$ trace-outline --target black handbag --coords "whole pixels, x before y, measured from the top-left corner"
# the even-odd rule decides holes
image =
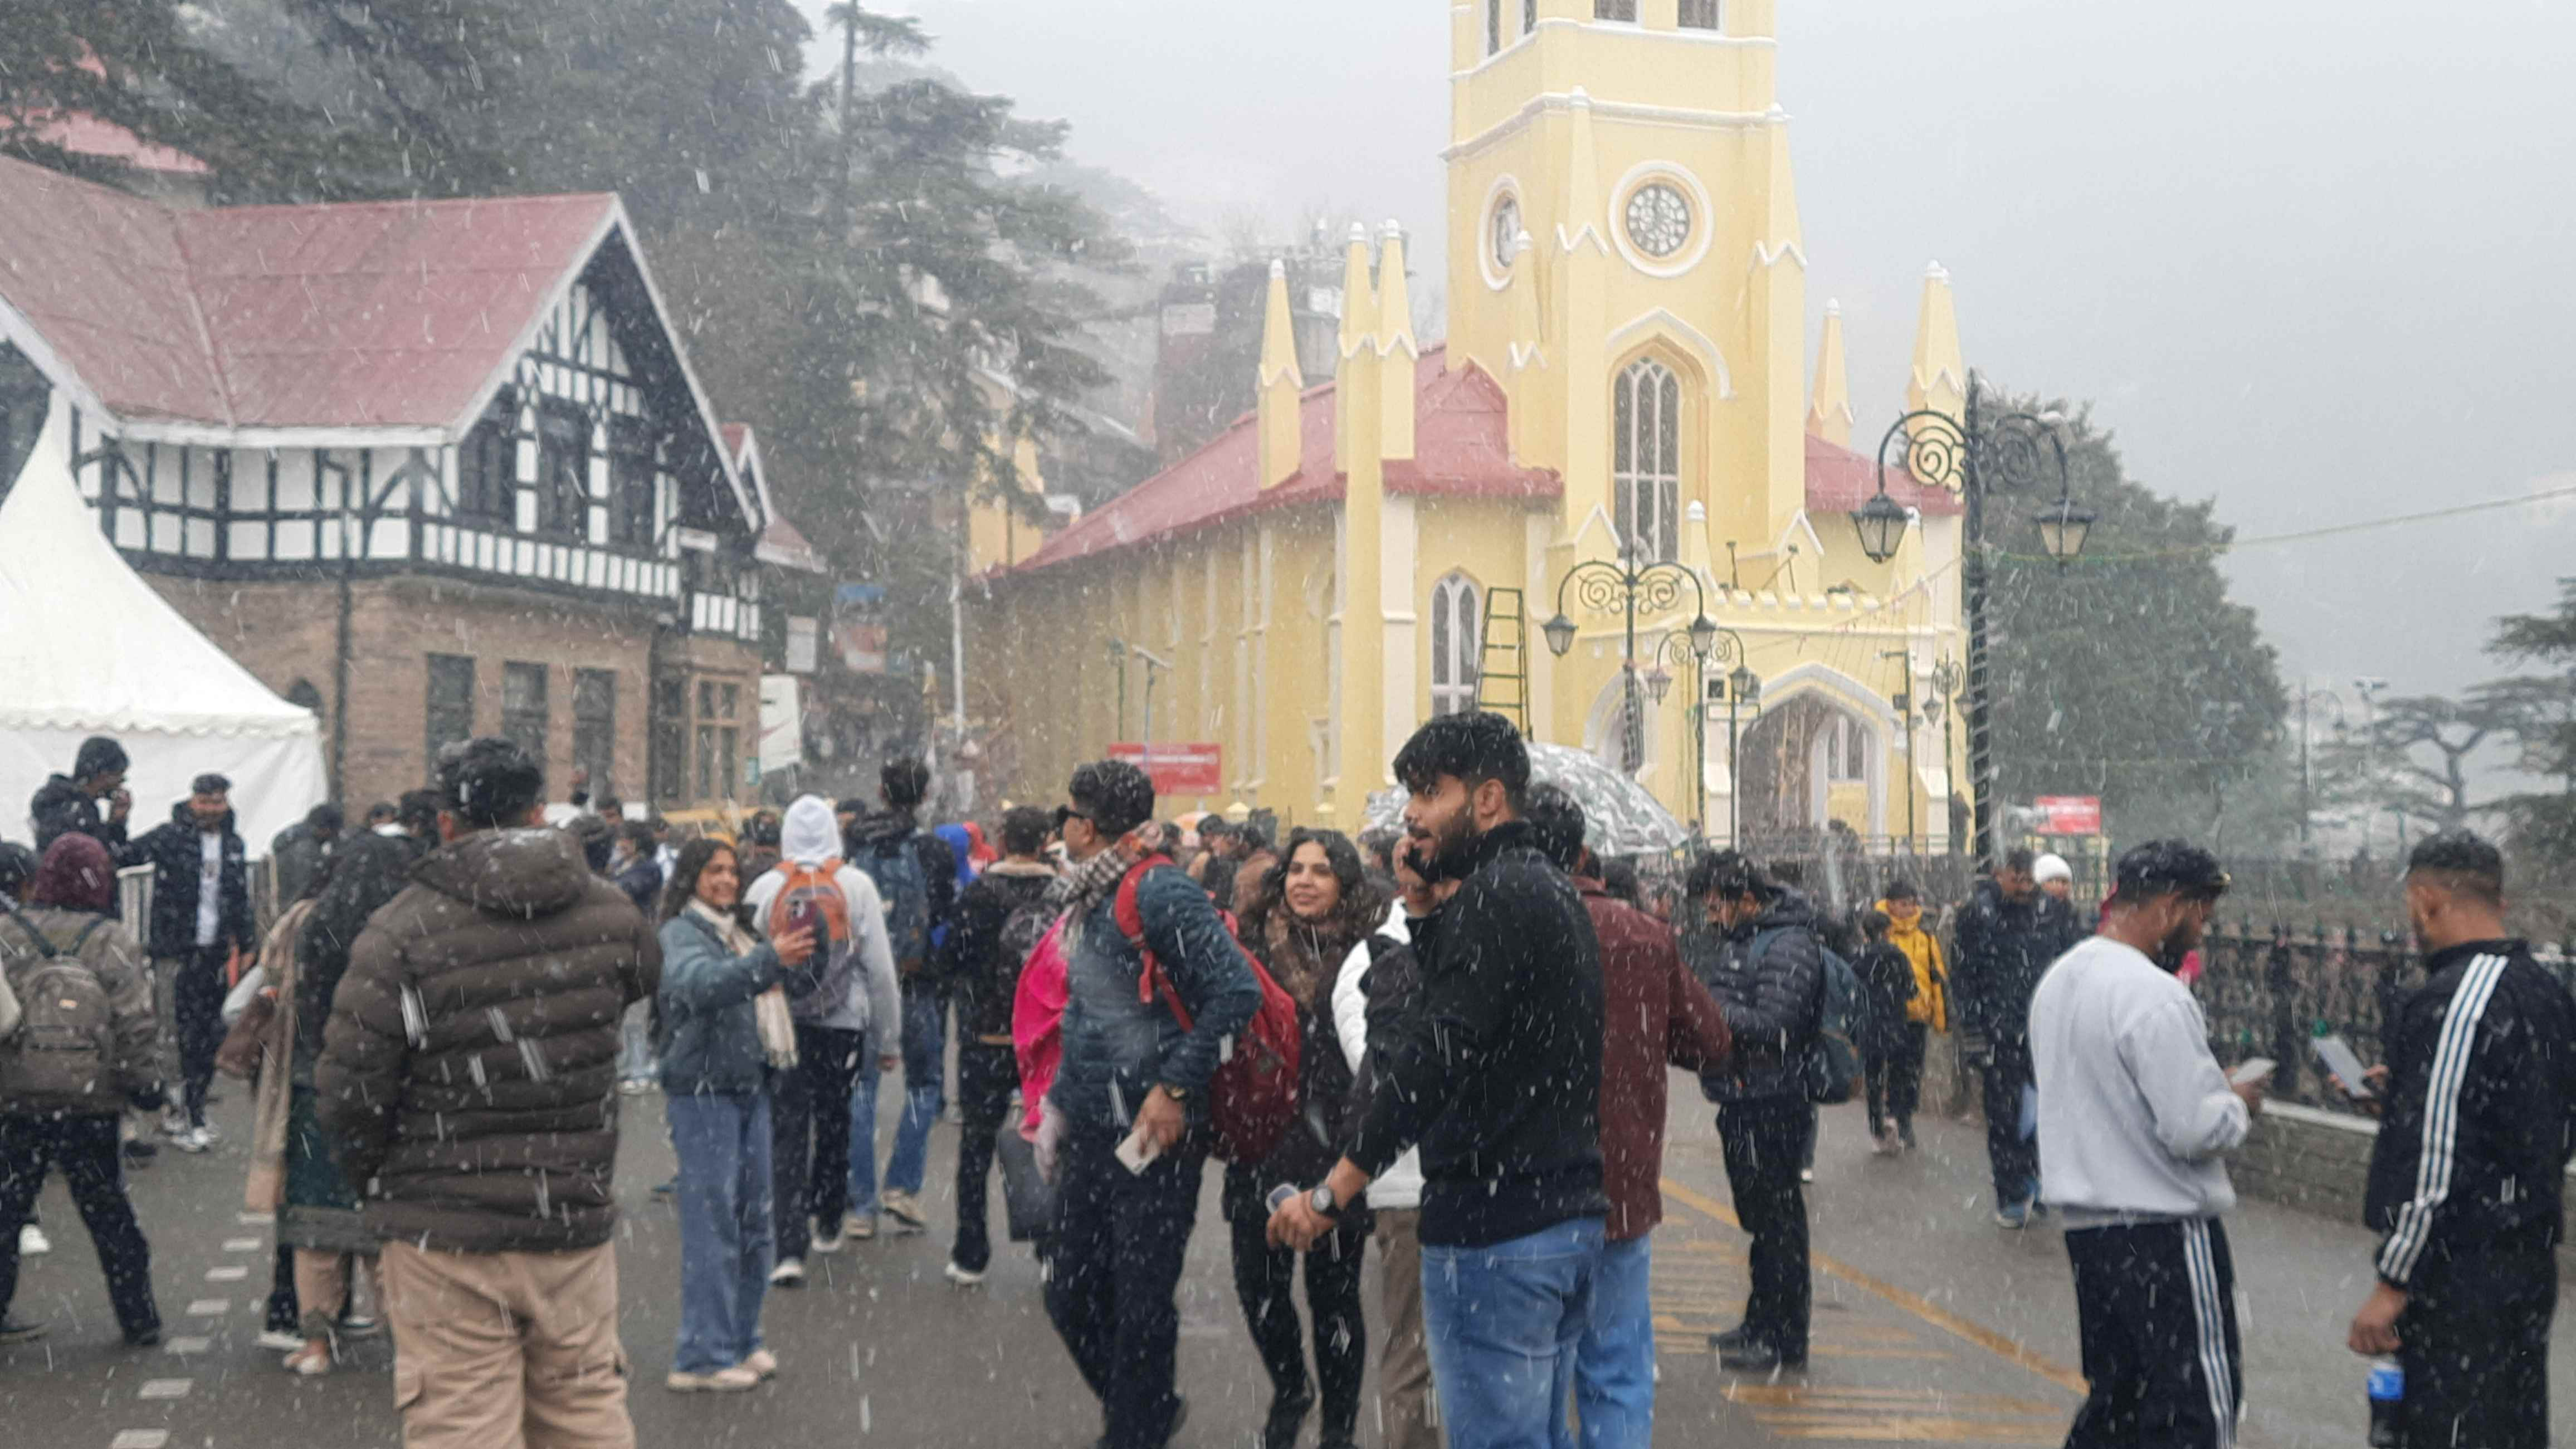
[[[1008,1237],[1014,1243],[1037,1242],[1052,1236],[1056,1192],[1040,1173],[1035,1147],[1016,1130],[1015,1124],[1006,1124],[996,1136],[996,1156],[1001,1170]]]

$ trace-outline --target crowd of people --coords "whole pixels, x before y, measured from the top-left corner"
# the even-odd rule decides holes
[[[1118,760],[1082,765],[1058,806],[926,829],[927,767],[889,763],[877,805],[810,797],[682,841],[603,798],[550,806],[539,763],[500,738],[449,747],[435,789],[408,795],[356,832],[327,804],[270,843],[279,910],[261,932],[224,780],[204,776],[161,826],[129,836],[123,750],[99,738],[32,802],[36,850],[0,847],[0,1090],[0,1343],[43,1331],[7,1313],[38,1187],[58,1169],[98,1247],[125,1340],[158,1341],[148,1246],[123,1185],[152,1136],[201,1153],[218,1071],[254,1081],[247,1209],[276,1215],[279,1257],[264,1339],[297,1375],[331,1373],[346,1340],[390,1327],[408,1444],[631,1445],[614,1231],[620,1096],[662,1095],[682,1265],[671,1392],[746,1392],[783,1369],[761,1328],[766,1294],[804,1283],[810,1258],[935,1225],[925,1182],[953,1045],[959,1129],[947,1280],[973,1289],[991,1269],[996,1170],[1009,1234],[1039,1255],[1046,1308],[1117,1449],[1161,1449],[1189,1417],[1176,1366],[1179,1284],[1211,1156],[1239,1308],[1267,1382],[1262,1449],[1356,1449],[1373,1342],[1381,1439],[1392,1449],[1648,1444],[1657,1383],[1650,1285],[1671,1071],[1696,1073],[1750,1252],[1744,1319],[1711,1347],[1737,1373],[1798,1375],[1811,1355],[1808,1206],[1821,1105],[1862,1099],[1873,1152],[1909,1153],[1932,1041],[1951,1033],[1980,1084],[1998,1225],[2063,1220],[2089,1391],[2068,1443],[2228,1445],[2243,1403],[2224,1164],[2263,1105],[2263,1078],[2221,1070],[2189,982],[2194,949],[2228,878],[2215,857],[2178,840],[2123,855],[2096,921],[2079,920],[2065,861],[2010,852],[1938,920],[1906,880],[1845,911],[1809,895],[1797,865],[1718,850],[1693,862],[1678,904],[1592,850],[1583,802],[1540,780],[1508,720],[1471,712],[1426,723],[1392,763],[1409,796],[1399,829],[1352,837],[1253,817],[1160,820],[1151,778]],[[2502,857],[2458,831],[2419,846],[2405,888],[2431,976],[2391,1017],[2387,1065],[2347,1090],[2384,1114],[2365,1213],[2384,1241],[2349,1344],[2400,1366],[2411,1443],[2544,1444],[2561,1175],[2576,1137],[2576,1001],[2502,926]],[[118,920],[118,867],[152,867],[149,920]],[[905,1089],[880,1165],[876,1084],[900,1066]],[[1382,1292],[1367,1302],[1361,1268],[1374,1245]]]

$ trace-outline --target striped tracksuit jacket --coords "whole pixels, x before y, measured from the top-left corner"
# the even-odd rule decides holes
[[[2400,1324],[2410,1445],[2504,1448],[2547,1444],[2547,1337],[2554,1304],[2563,1176],[2576,1135],[2576,1000],[2519,940],[2454,945],[2427,960],[2428,980],[2393,1004],[2383,1038],[2392,1075],[2368,1177],[2366,1221],[2385,1235],[2374,1261],[2379,1279],[2410,1294]]]

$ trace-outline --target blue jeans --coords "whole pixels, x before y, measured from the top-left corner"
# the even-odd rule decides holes
[[[1450,1449],[1572,1449],[1576,1441],[1568,1417],[1579,1341],[1588,1326],[1603,1247],[1604,1220],[1596,1217],[1569,1220],[1520,1238],[1475,1249],[1424,1244],[1422,1269],[1425,1331]]]
[[[771,1156],[773,1132],[768,1094],[677,1094],[667,1100],[668,1118],[679,1163],[678,1209],[681,1233],[681,1317],[674,1367],[682,1372],[706,1373],[737,1365],[762,1345],[760,1317],[774,1254]]]
[[[945,1001],[934,990],[906,985],[902,992],[901,1053],[904,1062],[905,1104],[884,1173],[885,1189],[918,1195],[925,1180],[928,1136],[944,1105]],[[880,1030],[872,1025],[853,1093],[850,1127],[850,1209],[861,1217],[874,1216],[878,1207],[878,1178],[874,1154],[877,1118],[878,1058],[884,1054]]]
[[[1646,1449],[1651,1442],[1655,1388],[1655,1346],[1650,1287],[1651,1235],[1603,1245],[1589,1317],[1577,1351],[1575,1397],[1584,1449]]]

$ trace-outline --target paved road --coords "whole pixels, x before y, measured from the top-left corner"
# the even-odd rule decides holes
[[[2053,1232],[2004,1233],[1986,1224],[1979,1128],[1926,1121],[1923,1153],[1897,1160],[1869,1157],[1856,1108],[1829,1110],[1814,1199],[1817,1311],[1813,1370],[1802,1380],[1748,1380],[1717,1369],[1704,1335],[1732,1324],[1744,1291],[1743,1236],[1733,1226],[1712,1132],[1693,1092],[1677,1091],[1664,1227],[1656,1239],[1655,1310],[1663,1351],[1657,1446],[1908,1442],[2001,1445],[2058,1443],[2080,1391],[2066,1260]],[[1086,1446],[1097,1432],[1096,1412],[1045,1322],[1033,1264],[1007,1251],[984,1287],[960,1292],[941,1280],[945,1236],[888,1237],[816,1263],[809,1287],[772,1295],[765,1326],[786,1367],[776,1385],[743,1397],[675,1398],[660,1387],[676,1324],[677,1243],[672,1211],[647,1193],[671,1168],[655,1097],[633,1101],[620,1173],[624,1340],[636,1367],[634,1413],[644,1446]],[[248,1094],[236,1088],[217,1116],[235,1134],[218,1153],[191,1159],[168,1153],[135,1180],[171,1341],[155,1352],[117,1348],[93,1254],[57,1182],[42,1201],[57,1251],[27,1265],[18,1307],[53,1326],[46,1341],[0,1352],[0,1445],[46,1449],[387,1449],[399,1443],[383,1341],[358,1346],[356,1362],[325,1380],[292,1380],[253,1342],[273,1260],[268,1228],[238,1216]],[[2340,1347],[2342,1326],[2367,1284],[2368,1236],[2356,1227],[2252,1205],[2231,1221],[2244,1290],[2250,1388],[2245,1444],[2262,1449],[2336,1449],[2361,1442],[2361,1366]],[[1231,1293],[1212,1171],[1184,1285],[1182,1375],[1193,1409],[1184,1449],[1233,1449],[1250,1441],[1266,1393]],[[934,1185],[946,1170],[954,1129],[934,1135]],[[2576,1441],[2576,1417],[2560,1394],[2558,1431]],[[2561,1334],[2557,1380],[2565,1389],[2570,1352]]]

